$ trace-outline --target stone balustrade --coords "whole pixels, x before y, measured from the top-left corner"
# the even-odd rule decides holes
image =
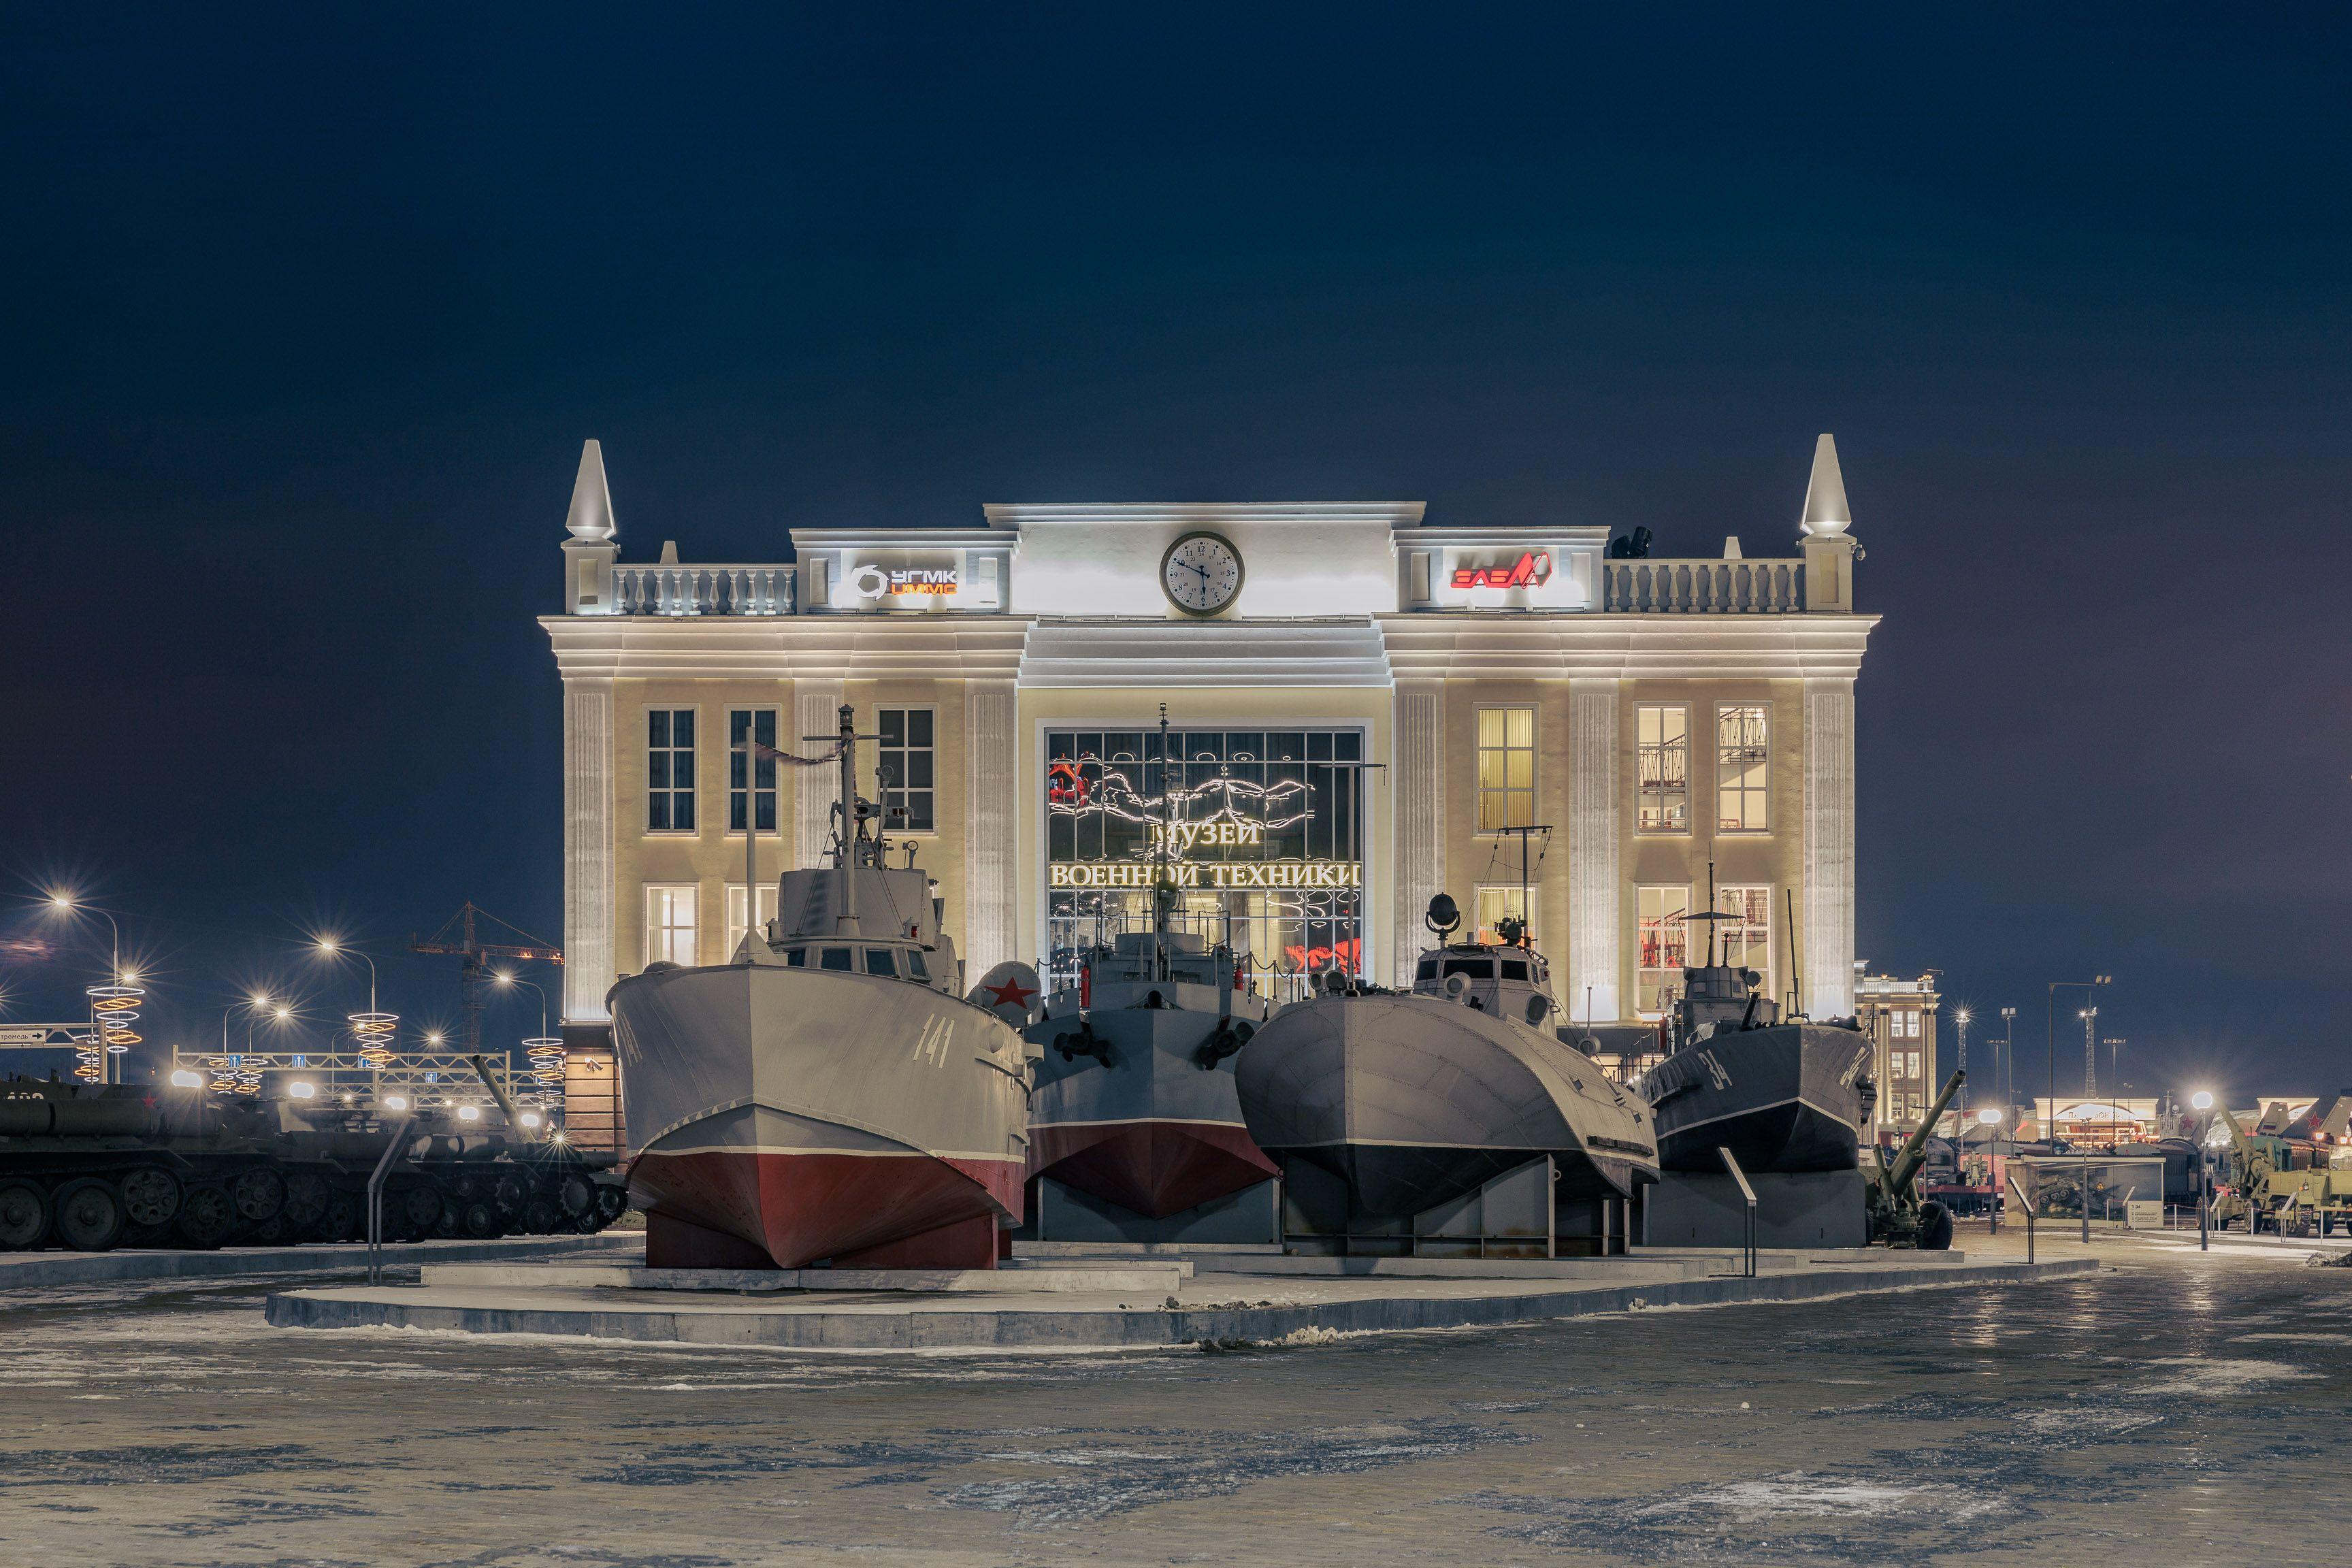
[[[794,567],[791,565],[710,564],[672,564],[614,565],[613,579],[615,613],[626,616],[781,616],[794,613]]]
[[[1801,559],[1607,559],[1602,562],[1604,588],[1601,609],[1612,613],[1728,614],[1791,614],[1804,611],[1804,561]]]

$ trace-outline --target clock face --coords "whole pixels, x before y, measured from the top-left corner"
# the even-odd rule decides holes
[[[1213,616],[1227,607],[1237,595],[1243,580],[1243,561],[1230,542],[1216,533],[1202,531],[1185,534],[1173,542],[1162,559],[1163,591],[1179,611],[1196,616]]]

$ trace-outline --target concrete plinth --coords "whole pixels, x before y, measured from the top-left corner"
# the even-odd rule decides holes
[[[1173,1259],[1129,1264],[1027,1266],[998,1269],[737,1269],[642,1268],[621,1265],[553,1265],[462,1263],[425,1267],[420,1282],[424,1287],[617,1289],[693,1292],[771,1293],[788,1291],[1020,1294],[1030,1292],[1123,1291],[1144,1295],[1175,1290],[1193,1271],[1190,1263]]]
[[[1858,1171],[1793,1173],[1752,1173],[1747,1178],[1758,1195],[1756,1244],[1759,1248],[1815,1250],[1861,1247],[1866,1245],[1865,1180]],[[1644,1246],[1735,1248],[1744,1245],[1746,1202],[1730,1175],[1668,1173],[1657,1184],[1642,1189],[1643,1208],[1637,1222],[1636,1241]]]
[[[1792,1300],[1955,1284],[2034,1280],[2097,1269],[2091,1258],[2041,1264],[1928,1262],[1917,1254],[1878,1252],[1851,1265],[1780,1260],[1758,1277],[1641,1278],[1574,1279],[1513,1278],[1285,1278],[1200,1272],[1173,1290],[929,1294],[831,1290],[750,1297],[696,1296],[676,1291],[543,1286],[315,1289],[272,1295],[267,1308],[272,1325],[303,1328],[402,1327],[490,1334],[519,1333],[722,1346],[854,1352],[983,1352],[1160,1348],[1205,1343],[1311,1342],[1346,1333],[1492,1325],[1659,1307]]]

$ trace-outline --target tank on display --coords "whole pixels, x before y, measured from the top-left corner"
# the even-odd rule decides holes
[[[0,1084],[0,1248],[215,1247],[362,1239],[366,1181],[394,1133],[371,1111],[286,1094],[230,1095],[202,1089],[138,1084],[100,1086],[14,1079]],[[602,1228],[625,1210],[625,1192],[604,1170],[610,1160],[583,1156],[557,1142],[525,1142],[495,1116],[469,1125],[446,1109],[413,1120],[403,1138],[410,1151],[387,1180],[386,1239],[585,1232]]]
[[[1012,1026],[961,994],[961,966],[941,925],[943,907],[921,869],[885,866],[887,840],[869,832],[876,808],[855,793],[852,709],[842,707],[836,744],[840,780],[830,866],[783,874],[774,921],[748,932],[730,963],[698,968],[657,962],[609,994],[628,1128],[644,1142],[629,1171],[632,1192],[648,1215],[648,1261],[658,1267],[993,1267],[1002,1228],[1020,1221],[1027,1152],[1028,1048]]]
[[[1714,1173],[1723,1171],[1720,1150],[1728,1149],[1745,1173],[1818,1173],[1857,1169],[1860,1132],[1874,1104],[1871,1041],[1851,1021],[1824,1024],[1780,1018],[1778,1005],[1759,992],[1761,977],[1756,971],[1711,962],[1684,971],[1684,988],[1671,1016],[1664,1058],[1640,1078],[1637,1089],[1654,1110],[1661,1166],[1672,1171]]]
[[[1441,944],[1421,955],[1409,993],[1384,993],[1339,978],[1321,996],[1280,1009],[1240,1056],[1236,1081],[1249,1132],[1283,1166],[1293,1228],[1348,1251],[1419,1250],[1423,1237],[1472,1226],[1481,1246],[1505,1230],[1524,1237],[1529,1216],[1517,1212],[1508,1226],[1450,1210],[1488,1194],[1494,1184],[1547,1162],[1549,1173],[1529,1194],[1547,1215],[1529,1239],[1549,1252],[1570,1225],[1580,1245],[1606,1245],[1602,1200],[1623,1200],[1657,1173],[1648,1109],[1549,1026],[1557,1011],[1545,963],[1514,923],[1501,944],[1452,942],[1461,918],[1451,898],[1438,894],[1424,920]]]

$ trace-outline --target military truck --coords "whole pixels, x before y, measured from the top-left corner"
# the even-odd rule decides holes
[[[2249,1232],[2268,1231],[2289,1237],[2326,1236],[2352,1226],[2352,1152],[2339,1147],[2340,1131],[2332,1135],[2324,1130],[2326,1117],[2303,1139],[2278,1132],[2246,1133],[2225,1108],[2215,1112],[2230,1137],[2230,1147],[2221,1153],[2220,1180],[2210,1213],[2211,1225],[2225,1230],[2242,1226]]]

